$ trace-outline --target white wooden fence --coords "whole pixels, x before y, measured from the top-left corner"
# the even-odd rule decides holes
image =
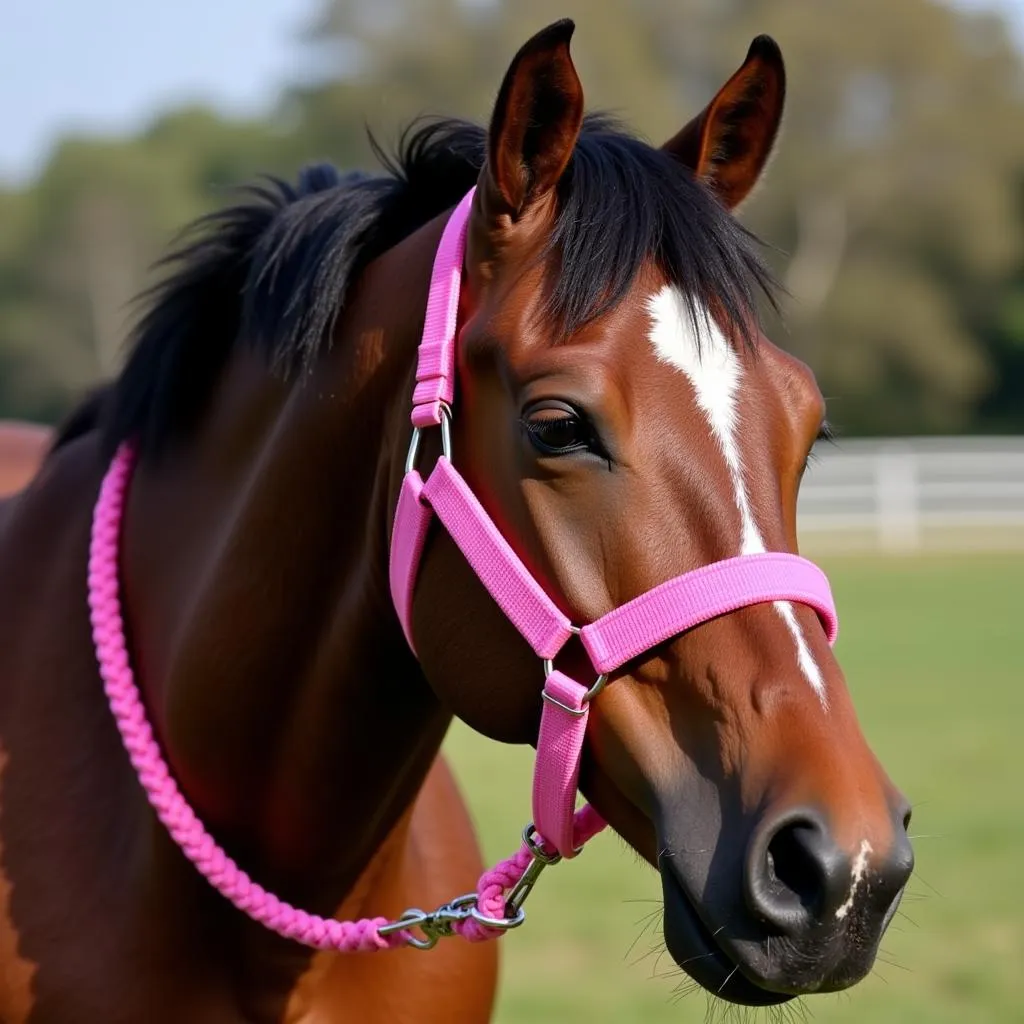
[[[802,484],[798,508],[798,528],[802,549],[842,549],[911,552],[926,550],[1024,549],[1024,437],[987,437],[983,438],[912,438],[865,440],[841,440],[836,444],[819,444]]]

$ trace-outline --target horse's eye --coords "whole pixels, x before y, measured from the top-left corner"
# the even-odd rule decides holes
[[[547,402],[530,409],[524,416],[522,422],[531,443],[542,455],[563,455],[583,451],[592,451],[596,449],[594,431],[586,419],[576,410],[562,402]]]

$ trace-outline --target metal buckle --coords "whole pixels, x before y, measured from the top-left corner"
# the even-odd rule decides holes
[[[446,402],[439,402],[439,408],[441,416],[440,424],[442,447],[442,453],[450,462],[452,458],[452,446],[451,429],[452,411]],[[423,430],[428,428],[414,427],[412,433],[405,463],[405,474],[411,473],[415,468]]]
[[[542,690],[542,699],[548,703],[560,709],[574,717],[580,718],[585,716],[588,712],[586,708],[577,709],[571,707],[549,694],[546,690]]]

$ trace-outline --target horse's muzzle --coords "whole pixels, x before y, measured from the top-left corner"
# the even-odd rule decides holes
[[[894,810],[892,839],[885,850],[877,850],[865,839],[851,851],[839,846],[822,814],[812,808],[791,808],[779,814],[765,816],[751,831],[742,865],[729,858],[724,864],[700,866],[693,852],[673,852],[672,844],[660,844],[665,853],[660,862],[665,902],[665,935],[667,948],[680,967],[706,989],[730,1001],[747,1005],[771,1005],[802,994],[843,990],[860,981],[873,967],[880,940],[896,910],[915,861],[906,830],[909,815],[902,805]],[[692,887],[693,878],[704,878],[697,896]]]

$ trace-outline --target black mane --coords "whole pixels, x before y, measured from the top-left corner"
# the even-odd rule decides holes
[[[305,169],[294,186],[278,180],[246,189],[242,202],[201,219],[187,233],[185,242],[160,263],[170,273],[143,297],[148,306],[134,333],[132,350],[122,374],[90,406],[103,431],[103,447],[109,456],[121,441],[134,437],[146,454],[156,454],[195,425],[235,345],[254,346],[280,373],[303,372],[328,342],[351,283],[371,260],[456,203],[475,184],[485,153],[485,130],[461,121],[440,120],[417,124],[405,133],[393,159],[374,147],[384,169],[383,175],[343,174],[324,164]],[[557,221],[545,254],[550,269],[545,312],[566,336],[607,311],[623,298],[645,261],[655,259],[668,279],[691,297],[693,318],[714,307],[743,329],[760,289],[771,299],[774,284],[749,235],[677,161],[633,137],[607,118],[589,116],[559,190]],[[82,415],[74,415],[61,439],[83,432]]]

